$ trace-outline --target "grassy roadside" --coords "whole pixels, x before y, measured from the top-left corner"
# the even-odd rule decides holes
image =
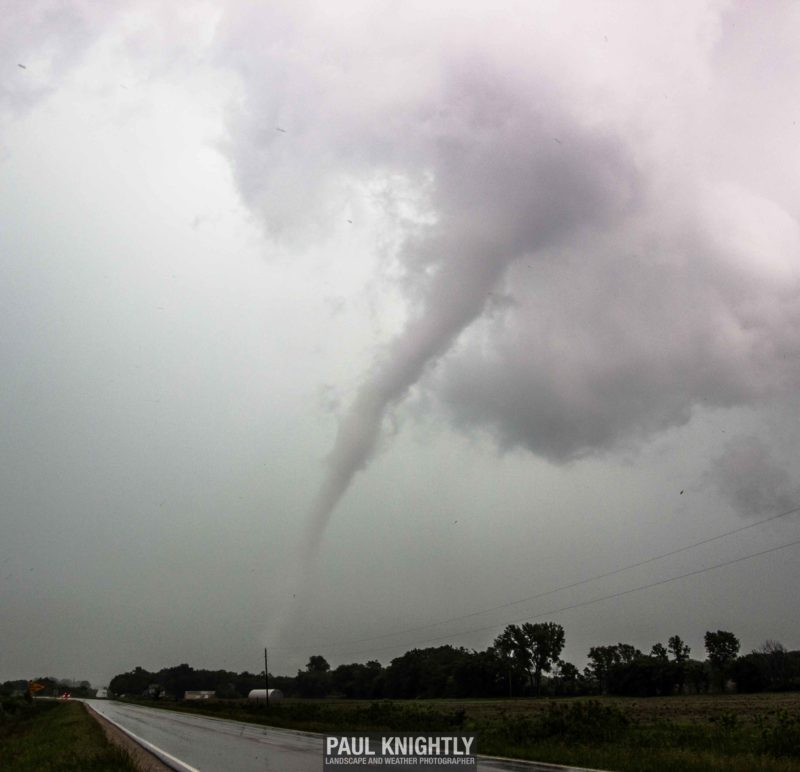
[[[0,722],[0,768],[6,772],[40,772],[44,770],[130,772],[136,772],[136,768],[125,752],[108,743],[98,723],[87,714],[86,709],[81,703],[38,700],[31,704],[4,698]]]
[[[709,770],[729,770],[733,772],[800,772],[800,695],[713,696],[654,698],[643,700],[605,699],[537,700],[376,702],[336,700],[289,700],[269,709],[241,702],[211,702],[200,705],[158,705],[195,713],[307,731],[459,731],[477,734],[479,753],[624,772],[705,772]]]

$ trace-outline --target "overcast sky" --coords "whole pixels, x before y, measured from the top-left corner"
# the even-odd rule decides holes
[[[731,629],[748,652],[769,637],[800,649],[796,602],[800,515],[783,517],[605,578],[559,590],[800,507],[800,6],[795,2],[474,2],[110,3],[10,0],[0,25],[0,677],[71,676],[102,684],[119,671],[176,665],[258,671],[268,644],[271,672],[291,675],[315,653],[335,664],[397,657],[411,647],[449,643],[484,649],[509,621],[557,621],[566,628],[566,658],[582,666],[589,646],[627,641],[643,649],[678,633],[702,659],[705,630]]]

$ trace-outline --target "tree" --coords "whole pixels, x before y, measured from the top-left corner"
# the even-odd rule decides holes
[[[668,651],[672,654],[673,658],[676,684],[678,692],[682,693],[684,689],[687,662],[689,661],[691,649],[678,635],[672,635],[668,641]]]
[[[312,655],[309,660],[307,666],[307,672],[319,672],[324,673],[330,671],[330,666],[323,656],[319,655]]]
[[[579,692],[580,672],[574,664],[559,659],[557,666],[557,673],[555,678],[556,694],[574,695]]]
[[[784,689],[788,687],[789,677],[789,652],[779,641],[769,639],[752,653],[760,655],[763,659],[766,676],[769,688],[774,689]]]
[[[605,694],[616,689],[611,689],[612,677],[616,670],[618,675],[622,674],[620,667],[632,665],[644,656],[640,650],[630,644],[618,643],[614,645],[592,647],[588,655],[590,663],[585,670],[587,678],[594,681],[597,688],[601,693]],[[616,684],[626,681],[626,677],[622,675],[622,679],[615,679]]]
[[[746,693],[762,692],[767,686],[769,682],[767,674],[766,662],[762,654],[755,652],[738,658],[729,668],[729,675],[735,683],[737,692]]]
[[[509,697],[513,696],[513,682],[517,679],[513,677],[518,674],[521,669],[520,662],[518,657],[519,649],[518,643],[520,638],[519,629],[516,625],[508,625],[500,635],[498,635],[493,644],[493,648],[500,661],[504,664],[508,682],[508,691]]]
[[[305,671],[298,671],[295,681],[297,690],[300,696],[307,697],[323,697],[329,693],[331,685],[330,665],[322,655],[312,655],[309,660]]]
[[[331,672],[331,679],[334,690],[349,698],[367,699],[379,697],[380,693],[383,670],[379,662],[373,660],[363,664],[359,663],[343,664]]]
[[[637,659],[643,656],[641,651],[632,645],[630,644],[618,643],[616,647],[619,654],[619,661],[624,664],[629,664],[633,662]]]
[[[676,663],[683,663],[689,660],[690,651],[691,651],[690,647],[684,643],[678,635],[674,635],[668,639],[668,649]]]
[[[217,685],[204,677],[209,671],[196,671],[187,662],[168,668],[164,668],[155,675],[154,682],[161,686],[164,693],[178,699],[183,699],[185,692],[191,690],[212,689]]]
[[[685,684],[697,694],[703,693],[707,693],[709,689],[709,674],[710,668],[708,663],[693,659],[691,659],[682,664]]]
[[[620,656],[617,646],[599,646],[591,647],[588,654],[589,664],[586,669],[586,674],[588,678],[594,680],[600,693],[605,694],[608,689],[608,679],[612,667],[620,662]]]
[[[725,680],[731,664],[735,661],[741,644],[733,633],[726,631],[719,630],[715,632],[707,631],[704,638],[705,646],[711,666],[717,682],[717,686],[721,691],[725,691]]]
[[[649,656],[662,662],[668,662],[668,653],[666,647],[660,642],[653,645]]]
[[[522,640],[527,649],[527,659],[533,675],[532,686],[535,682],[535,691],[538,696],[541,691],[542,673],[551,671],[553,664],[557,663],[562,650],[565,644],[565,635],[563,627],[556,623],[548,622],[546,623],[524,623],[521,628]]]
[[[453,673],[455,696],[468,697],[477,697],[504,696],[506,678],[503,663],[493,648],[489,647],[486,651],[465,651],[455,663]]]
[[[114,676],[110,681],[108,689],[109,694],[116,696],[126,695],[131,696],[140,696],[146,691],[148,687],[156,678],[156,675],[138,666],[132,671]]]

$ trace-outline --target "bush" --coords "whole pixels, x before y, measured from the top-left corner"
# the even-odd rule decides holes
[[[23,701],[23,697],[5,696],[0,699],[0,724],[25,712],[32,712],[33,706]]]
[[[775,722],[770,724],[761,724],[761,748],[763,752],[777,756],[789,756],[800,757],[800,719],[796,716],[792,716],[785,710],[777,710],[775,714]]]
[[[618,739],[625,733],[631,722],[627,714],[615,705],[603,705],[595,699],[568,705],[553,703],[549,705],[547,711],[538,721],[538,729],[541,737],[562,739],[577,742],[587,742],[610,741]]]
[[[627,714],[614,705],[604,706],[595,699],[584,702],[575,702],[570,704],[550,703],[542,714],[534,717],[518,714],[509,715],[504,712],[495,720],[482,722],[470,728],[478,731],[482,738],[491,744],[500,743],[518,747],[532,745],[547,740],[571,743],[597,743],[617,740],[625,733],[632,721]]]

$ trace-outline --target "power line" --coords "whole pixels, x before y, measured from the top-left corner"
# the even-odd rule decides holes
[[[508,621],[504,624],[513,624],[538,619],[567,611],[592,605],[607,600],[614,599],[647,589],[671,583],[686,578],[702,574],[727,566],[739,563],[795,546],[800,545],[800,539],[780,545],[682,574],[669,578],[656,581],[625,590],[601,596],[588,600]],[[492,624],[460,631],[437,637],[416,641],[415,644],[426,643],[432,643],[468,634],[497,628],[498,624]],[[394,644],[389,646],[356,651],[331,652],[338,656],[352,656],[362,654],[367,654],[394,649],[413,644]]]
[[[800,505],[796,507],[754,522],[642,560],[637,562],[568,584],[544,591],[516,600],[488,607],[465,614],[451,617],[422,625],[373,636],[322,644],[326,648],[330,646],[344,646],[381,640],[405,634],[424,631],[443,625],[476,617],[490,612],[508,608],[582,586],[592,582],[611,577],[649,564],[745,531],[778,519],[800,512]]]

